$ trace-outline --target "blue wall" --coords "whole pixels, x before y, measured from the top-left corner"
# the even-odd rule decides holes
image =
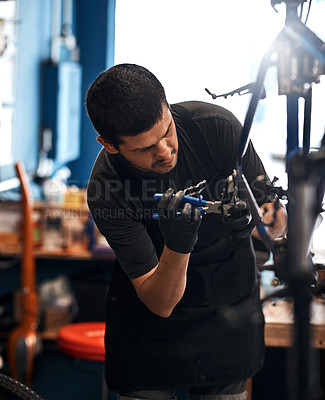
[[[27,169],[34,169],[37,164],[40,110],[40,64],[42,60],[48,58],[50,53],[51,4],[51,0],[33,0],[33,6],[31,7],[30,0],[19,0],[18,5],[18,21],[19,19],[18,36],[17,70],[16,113],[15,138],[14,155],[16,159],[24,159]]]
[[[51,26],[52,0],[18,0],[18,38],[16,98],[14,124],[14,160],[22,160],[27,170],[32,172],[36,170],[38,163],[40,124],[40,117],[42,104],[41,97],[41,71],[42,63],[49,60],[51,47]],[[98,74],[114,63],[115,0],[74,0],[74,31],[80,51],[80,61],[83,73],[82,84],[82,107],[80,140],[81,144],[80,153],[80,158],[68,165],[72,172],[70,183],[82,187],[86,186],[92,166],[100,147],[96,139],[96,134],[87,116],[84,104],[86,93],[90,85]],[[3,171],[1,176],[7,179],[16,175],[13,165]]]
[[[16,89],[13,142],[13,152],[14,160],[22,160],[25,166],[28,171],[34,171],[38,162],[38,149],[40,106],[40,65],[42,60],[48,58],[50,53],[51,15],[51,0],[33,0],[33,6],[29,0],[18,0],[17,49],[16,78]],[[15,177],[16,173],[13,165],[2,167],[1,172],[1,178],[4,179]]]
[[[95,0],[97,1],[78,0],[76,8],[76,31],[77,41],[80,48],[80,60],[83,70],[82,95],[81,138],[80,158],[69,164],[72,174],[70,181],[71,184],[75,184],[81,187],[85,187],[87,183],[92,167],[94,161],[101,147],[96,140],[96,134],[88,118],[84,104],[86,94],[90,84],[94,81],[98,74],[114,63],[114,42],[115,20],[115,0]]]

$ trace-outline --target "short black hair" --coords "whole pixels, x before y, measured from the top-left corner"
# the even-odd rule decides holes
[[[119,144],[123,143],[122,136],[135,136],[140,133],[149,130],[156,122],[162,118],[162,112],[164,103],[169,108],[167,101],[164,88],[154,74],[145,68],[135,64],[118,64],[101,73],[91,85],[86,96],[86,106],[89,117],[95,129],[100,136],[118,149]]]

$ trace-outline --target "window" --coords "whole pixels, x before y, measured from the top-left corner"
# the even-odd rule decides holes
[[[278,15],[271,6],[271,0],[127,0],[116,0],[115,63],[130,62],[145,66],[155,74],[165,87],[167,96],[170,103],[187,100],[200,100],[212,102],[230,109],[243,123],[251,95],[212,99],[206,92],[205,88],[219,95],[255,81],[261,59],[278,33],[284,27],[285,5],[277,5]],[[272,67],[268,72],[265,83],[267,97],[259,103],[251,132],[251,138],[268,171],[279,177],[281,186],[286,186],[284,160],[286,149],[286,98],[277,94],[277,76],[276,69]],[[324,83],[314,86],[313,118],[311,146],[318,146],[324,130],[324,114],[321,110],[320,96],[324,91]],[[325,12],[325,0],[312,5],[308,25],[317,35],[324,34],[323,23]]]

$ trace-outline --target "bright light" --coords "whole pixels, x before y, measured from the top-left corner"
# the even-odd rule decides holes
[[[278,13],[271,7],[271,0],[116,0],[116,26],[115,63],[129,62],[145,66],[155,74],[165,87],[168,100],[171,103],[188,100],[200,100],[218,104],[232,111],[243,124],[251,95],[212,99],[206,92],[205,88],[219,95],[255,81],[261,59],[278,33],[284,27],[285,11],[285,4],[276,5]],[[286,152],[286,98],[277,94],[277,78],[276,67],[269,69],[265,82],[267,98],[259,103],[250,136],[270,175],[279,177],[281,185],[286,186],[284,159]],[[324,114],[322,110],[325,96],[324,84],[315,86],[315,99],[313,103],[312,136],[311,145],[318,146],[324,130]],[[312,5],[308,26],[319,35],[324,34],[325,0]]]
[[[116,11],[116,47],[115,63],[132,62],[140,64],[151,70],[164,84],[168,98],[171,103],[184,100],[194,99],[208,101],[212,100],[204,90],[206,86],[219,95],[255,80],[258,63],[262,55],[283,24],[270,5],[270,0],[218,0],[117,0]],[[247,104],[247,99],[239,103]]]

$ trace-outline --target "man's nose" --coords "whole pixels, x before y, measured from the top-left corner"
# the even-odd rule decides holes
[[[166,159],[170,158],[171,154],[171,150],[169,146],[168,145],[167,141],[163,140],[161,140],[155,147],[155,157],[161,159]]]

